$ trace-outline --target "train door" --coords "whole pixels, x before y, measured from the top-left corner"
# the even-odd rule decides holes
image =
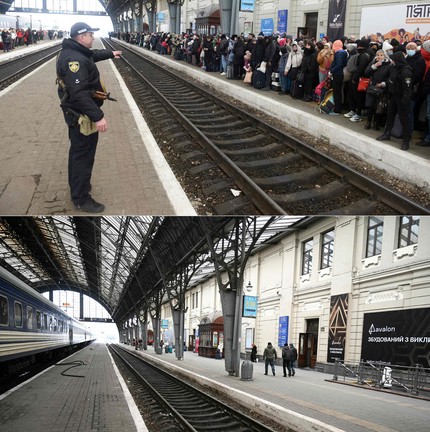
[[[307,330],[306,333],[300,333],[299,336],[298,364],[298,367],[307,367],[314,368],[316,363],[317,356],[318,338],[318,331],[319,319],[312,319],[307,321],[306,326]]]

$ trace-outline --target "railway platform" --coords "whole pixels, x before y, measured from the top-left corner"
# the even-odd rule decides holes
[[[0,93],[1,105],[8,107],[10,121],[0,123],[0,215],[80,214],[70,200],[67,178],[67,162],[69,142],[56,91],[55,59]],[[123,80],[122,81],[111,60],[97,63],[108,90],[119,102],[106,102],[103,107],[109,126],[108,132],[100,135],[92,182],[92,196],[107,206],[103,214],[194,215],[195,210],[165,160]],[[194,78],[218,91],[282,122],[294,131],[305,132],[318,139],[328,148],[337,147],[398,178],[421,187],[426,191],[430,190],[429,148],[415,146],[418,136],[412,140],[409,152],[400,150],[400,141],[380,142],[375,139],[381,132],[364,130],[364,122],[354,124],[342,116],[336,117],[318,113],[316,104],[294,100],[288,96],[280,96],[275,92],[261,92],[239,81],[228,80],[216,72],[208,73],[201,69],[139,47],[126,45],[134,50],[140,51],[182,74]],[[97,38],[94,47],[101,48],[101,42]]]
[[[0,396],[0,431],[5,432],[22,432],[26,431],[39,432],[80,432],[101,431],[105,432],[134,431],[145,432],[147,429],[134,402],[112,360],[105,344],[93,343],[43,372],[25,383]]]
[[[354,123],[343,116],[330,116],[319,112],[317,104],[292,99],[289,95],[280,95],[275,91],[265,92],[255,89],[250,85],[238,80],[229,80],[218,72],[208,72],[198,67],[191,65],[184,61],[175,60],[172,56],[160,55],[156,52],[129,44],[124,44],[129,48],[142,52],[161,63],[183,74],[191,77],[213,88],[227,97],[240,101],[251,108],[279,120],[289,127],[293,133],[304,132],[318,139],[328,147],[334,146],[400,179],[430,190],[430,148],[416,146],[415,144],[423,134],[415,131],[408,152],[400,149],[401,143],[399,139],[393,138],[389,141],[379,142],[375,138],[382,134],[382,130],[377,131],[364,129],[365,121]]]
[[[155,354],[153,347],[148,347],[148,351],[136,351],[133,346],[121,344],[121,346],[133,351],[153,362],[162,363],[165,368],[190,380],[217,390],[222,400],[222,395],[239,400],[255,411],[262,412],[294,430],[302,432],[385,432],[404,431],[427,432],[430,421],[429,401],[397,394],[393,394],[329,382],[334,376],[308,369],[297,369],[294,377],[284,379],[281,366],[276,366],[276,376],[272,376],[269,369],[269,375],[264,376],[264,362],[253,363],[253,380],[242,380],[238,377],[230,377],[225,370],[224,360],[200,357],[195,352],[185,351],[183,360],[177,360],[174,353]]]
[[[8,107],[8,121],[3,120],[0,124],[0,215],[10,215],[84,214],[75,208],[70,199],[67,175],[67,163],[69,147],[68,131],[59,104],[57,93],[55,63],[55,58],[0,93],[1,107]],[[165,160],[123,81],[114,68],[112,60],[97,63],[101,76],[107,88],[119,102],[106,102],[103,106],[109,129],[105,134],[100,134],[92,180],[92,197],[106,205],[104,214],[187,215],[194,215],[195,211]],[[103,48],[98,39],[93,47]],[[16,56],[23,54],[22,50],[10,54]]]

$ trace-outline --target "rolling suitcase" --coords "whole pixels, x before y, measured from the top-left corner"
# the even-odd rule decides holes
[[[264,88],[266,83],[266,74],[258,70],[256,70],[253,72],[252,79],[252,84],[254,88],[259,89]]]
[[[304,85],[302,81],[298,80],[294,80],[291,85],[290,93],[293,99],[302,99],[304,96]]]

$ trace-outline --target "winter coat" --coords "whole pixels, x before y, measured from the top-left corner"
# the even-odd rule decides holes
[[[299,47],[298,50],[295,52],[292,50],[288,57],[287,63],[285,68],[285,72],[288,73],[288,72],[291,68],[295,68],[300,67],[303,59],[303,55],[302,51]]]
[[[332,62],[330,67],[330,71],[333,76],[337,76],[342,75],[343,77],[343,70],[347,63],[348,55],[346,51],[341,49],[337,51],[334,55],[333,62]]]
[[[289,55],[290,54],[286,53],[282,55],[279,61],[278,68],[278,72],[283,75],[286,68],[286,67],[288,60]]]
[[[104,116],[101,108],[103,101],[94,99],[91,94],[93,90],[100,91],[104,91],[100,81],[100,77],[99,72],[95,63],[98,61],[113,58],[115,54],[110,50],[91,50],[87,48],[73,39],[65,39],[62,43],[62,48],[57,61],[57,74],[63,81],[67,89],[69,96],[62,104],[63,109],[71,108],[80,113],[85,114],[94,122],[101,120]],[[59,85],[58,92],[60,100],[63,98],[65,90]]]
[[[277,359],[277,354],[276,349],[271,345],[273,344],[269,343],[268,344],[264,351],[263,356],[264,359]]]
[[[364,72],[364,76],[371,78],[371,84],[374,85],[384,82],[386,83],[388,78],[390,69],[392,66],[391,61],[389,60],[384,61],[381,66],[377,67],[376,69],[372,67],[377,61],[376,57],[367,67]]]
[[[282,357],[284,360],[291,361],[293,360],[293,353],[291,349],[287,346],[284,346],[282,349]]]
[[[402,52],[398,51],[393,54],[391,58],[396,64],[392,67],[391,66],[388,81],[388,92],[394,96],[401,99],[401,103],[405,105],[409,104],[412,98],[413,84],[413,70],[407,65],[406,60]]]
[[[352,74],[351,81],[354,83],[358,83],[360,77],[364,76],[364,73],[367,67],[372,61],[375,55],[374,51],[369,48],[364,48],[366,49],[362,49],[358,50],[357,67],[356,71]]]

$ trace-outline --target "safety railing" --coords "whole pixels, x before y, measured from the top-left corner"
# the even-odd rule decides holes
[[[430,396],[430,369],[418,364],[408,367],[389,364],[381,362],[361,362],[357,364],[347,364],[342,361],[335,360],[333,380],[342,380],[348,382],[375,387],[389,389],[396,391],[408,392],[415,395]]]

